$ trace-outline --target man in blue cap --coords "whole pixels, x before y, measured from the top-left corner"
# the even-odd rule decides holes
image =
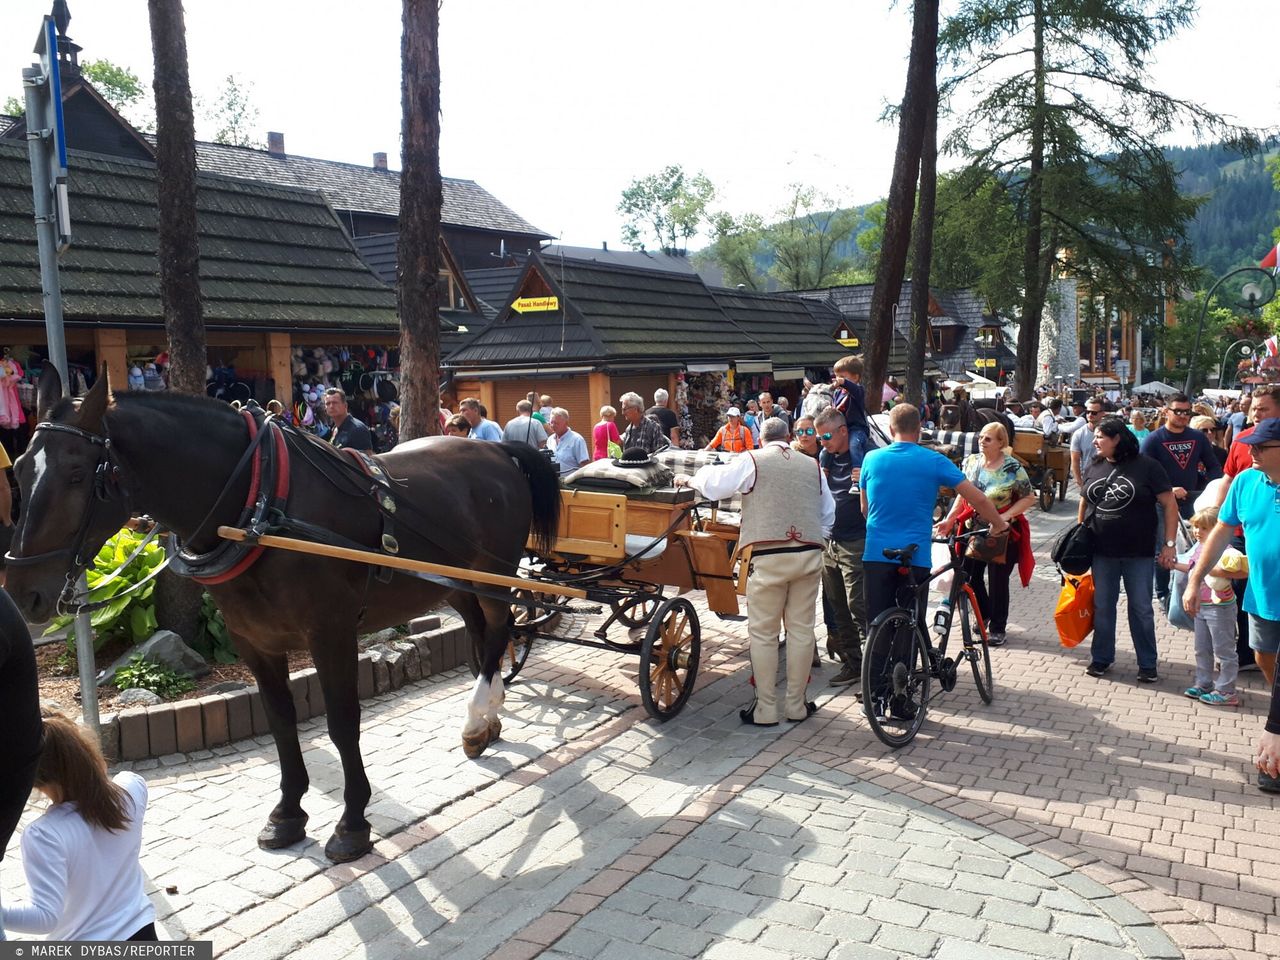
[[[1219,512],[1219,521],[1203,546],[1199,560],[1189,576],[1182,604],[1193,617],[1199,605],[1199,589],[1207,573],[1214,568],[1238,524],[1245,532],[1249,570],[1243,605],[1249,616],[1250,644],[1272,692],[1270,710],[1255,760],[1259,770],[1258,786],[1266,792],[1280,793],[1280,688],[1275,686],[1277,653],[1280,649],[1280,417],[1260,421],[1251,434],[1237,441],[1249,446],[1254,469],[1244,470],[1234,479]]]

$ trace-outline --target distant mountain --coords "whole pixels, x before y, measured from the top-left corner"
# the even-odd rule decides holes
[[[1184,193],[1208,197],[1187,233],[1197,260],[1215,278],[1238,266],[1256,264],[1274,244],[1273,232],[1280,224],[1280,197],[1265,162],[1280,153],[1278,149],[1247,159],[1221,145],[1167,148],[1165,153],[1180,172],[1180,186]]]

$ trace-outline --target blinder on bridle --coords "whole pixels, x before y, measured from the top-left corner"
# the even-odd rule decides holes
[[[63,612],[74,598],[76,581],[93,558],[84,558],[82,554],[95,511],[99,504],[112,502],[124,495],[119,478],[119,468],[114,459],[111,441],[108,436],[99,435],[68,424],[52,422],[41,422],[33,429],[37,432],[43,430],[70,434],[93,443],[97,451],[97,460],[94,468],[93,491],[86,504],[76,536],[69,546],[30,556],[16,556],[11,550],[4,555],[6,565],[16,567],[31,565],[64,555],[72,554],[72,564],[68,571],[65,584],[57,604],[59,612]]]

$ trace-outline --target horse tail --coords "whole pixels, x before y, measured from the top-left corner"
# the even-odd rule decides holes
[[[550,553],[557,533],[561,504],[559,476],[556,467],[543,453],[524,442],[502,442],[501,447],[518,465],[529,484],[532,500],[531,532],[533,536],[535,549],[542,553]]]

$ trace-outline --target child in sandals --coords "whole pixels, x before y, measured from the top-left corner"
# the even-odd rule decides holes
[[[1196,670],[1194,683],[1184,691],[1185,696],[1216,706],[1239,706],[1239,701],[1235,688],[1239,665],[1236,643],[1237,604],[1230,580],[1248,578],[1247,559],[1240,552],[1229,547],[1201,586],[1200,606],[1194,621]],[[1218,522],[1218,508],[1210,507],[1196,513],[1190,518],[1196,542],[1187,562],[1174,564],[1174,569],[1188,573],[1198,561],[1204,541]],[[1220,664],[1220,670],[1216,682],[1212,676],[1215,660]]]

